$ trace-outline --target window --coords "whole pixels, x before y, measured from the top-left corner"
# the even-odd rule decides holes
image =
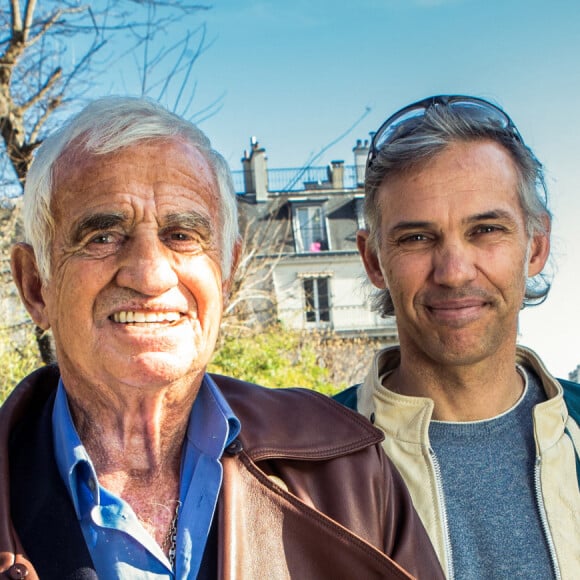
[[[318,324],[330,322],[330,308],[329,285],[329,277],[318,277],[316,278],[304,278],[303,283],[305,302],[305,310],[306,322]]]
[[[293,221],[297,252],[318,252],[328,250],[328,243],[326,227],[326,221],[321,204],[316,206],[295,206],[294,211],[294,219]]]

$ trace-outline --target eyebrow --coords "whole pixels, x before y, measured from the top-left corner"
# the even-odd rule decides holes
[[[96,231],[109,229],[126,222],[128,218],[125,214],[117,212],[104,212],[100,213],[92,214],[80,220],[72,232],[72,241],[76,244],[82,241],[82,240],[88,233]]]
[[[178,213],[174,213],[164,216],[162,228],[180,227],[197,231],[209,237],[214,233],[214,229],[210,219],[196,212],[180,212]]]
[[[399,231],[404,231],[412,229],[423,229],[431,227],[434,225],[433,222],[421,221],[401,221],[394,225],[390,230],[391,233],[395,233]]]
[[[497,210],[492,210],[471,216],[464,221],[469,222],[493,220],[506,220],[513,221],[514,219],[513,214],[507,211],[499,209],[495,209]]]

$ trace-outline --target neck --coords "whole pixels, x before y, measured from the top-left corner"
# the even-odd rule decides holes
[[[133,390],[128,396],[122,396],[119,390],[107,389],[99,386],[81,389],[66,386],[74,422],[80,437],[94,463],[98,473],[124,472],[148,479],[163,473],[173,464],[178,464],[190,412],[199,388],[190,385],[188,389],[176,389],[173,385],[150,392]]]
[[[167,552],[167,538],[171,528],[179,495],[179,484],[182,449],[186,434],[190,412],[201,383],[201,378],[198,385],[190,385],[186,388],[175,385],[149,392],[132,392],[126,397],[119,396],[119,390],[114,391],[101,387],[91,387],[89,396],[87,389],[67,389],[73,419],[80,437],[95,467],[100,484],[108,490],[128,502],[145,528]]]
[[[420,364],[406,360],[402,352],[401,363],[385,380],[385,387],[402,395],[427,397],[433,400],[435,405],[433,415],[434,420],[461,422],[482,420],[494,417],[504,412],[513,406],[521,396],[524,386],[524,380],[517,371],[514,359],[502,361],[495,360],[469,365],[451,366]]]

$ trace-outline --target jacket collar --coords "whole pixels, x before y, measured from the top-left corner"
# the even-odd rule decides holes
[[[539,378],[547,397],[546,401],[536,406],[533,411],[536,434],[536,443],[540,454],[554,446],[564,433],[568,416],[568,411],[564,399],[562,386],[547,370],[541,360],[533,350],[520,346],[517,350],[516,358],[518,363],[534,372]]]
[[[400,363],[400,348],[396,346],[381,350],[374,356],[372,364],[358,395],[358,411],[369,419],[389,437],[399,439],[403,437],[406,442],[420,446],[428,444],[428,430],[435,403],[431,399],[423,397],[413,397],[399,394],[392,391],[383,386],[381,379],[386,373],[395,369]]]
[[[368,418],[375,418],[374,424],[382,430],[386,436],[422,446],[428,445],[428,430],[434,406],[433,401],[429,398],[407,396],[392,392],[382,385],[381,378],[386,372],[394,370],[400,363],[400,348],[396,346],[381,350],[375,355],[369,372],[360,388],[358,396],[358,411]],[[516,352],[516,363],[534,372],[539,378],[547,397],[546,401],[536,406],[534,410],[535,429],[540,453],[552,446],[563,435],[568,413],[563,397],[563,389],[559,382],[549,374],[538,355],[529,348],[518,346]]]
[[[327,460],[357,451],[382,441],[384,435],[359,414],[348,409],[325,396],[310,390],[293,388],[281,389],[268,389],[221,375],[211,375],[242,424],[240,439],[246,452],[254,461],[275,458],[314,460]],[[320,417],[325,417],[333,426],[333,431],[318,428]]]

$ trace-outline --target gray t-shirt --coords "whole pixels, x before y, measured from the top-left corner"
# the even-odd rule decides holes
[[[526,381],[523,395],[513,408],[493,419],[475,422],[459,423],[432,421],[429,430],[430,442],[440,465],[456,579],[463,580],[531,578],[546,579],[553,578],[552,564],[540,516],[534,481],[535,458],[536,454],[533,433],[532,408],[546,398],[537,378],[519,368]]]

